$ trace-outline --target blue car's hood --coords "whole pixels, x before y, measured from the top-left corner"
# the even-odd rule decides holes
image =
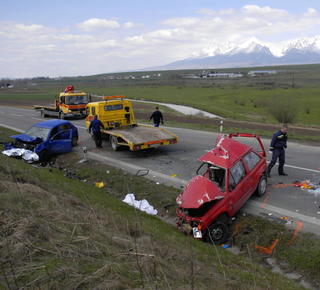
[[[18,135],[14,135],[10,137],[13,138],[19,141],[30,143],[37,143],[35,144],[43,142],[43,139],[39,137],[34,137],[24,134],[20,134]]]

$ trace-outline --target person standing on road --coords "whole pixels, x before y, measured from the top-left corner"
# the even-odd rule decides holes
[[[99,120],[97,115],[95,115],[93,120],[91,122],[88,131],[89,129],[89,133],[93,135],[93,138],[95,142],[97,148],[102,148],[102,138],[100,128],[104,129],[104,127],[101,121]]]
[[[158,107],[154,108],[156,109],[152,114],[150,117],[149,122],[152,118],[153,120],[153,122],[155,127],[159,127],[161,121],[161,124],[164,124],[163,120],[163,116],[161,112],[160,112]]]
[[[277,159],[279,159],[279,163],[278,172],[280,176],[285,176],[289,175],[284,172],[285,156],[285,150],[287,147],[287,126],[283,125],[281,129],[273,134],[273,135],[270,146],[270,151],[272,151],[272,159],[269,164],[267,172],[268,177],[270,177],[270,173],[272,168],[275,164],[277,161]]]

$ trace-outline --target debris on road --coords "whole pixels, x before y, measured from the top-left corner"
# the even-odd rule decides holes
[[[290,245],[294,242],[297,237],[298,233],[300,232],[303,227],[304,223],[300,221],[297,221],[295,222],[297,226],[296,225],[295,231],[294,231],[291,239],[288,243],[288,245]]]
[[[124,202],[148,214],[153,215],[157,215],[158,211],[151,205],[150,205],[148,201],[144,199],[142,200],[137,200],[135,199],[135,195],[131,193],[132,194],[127,194],[123,201]]]
[[[257,245],[255,245],[255,248],[262,253],[270,255],[272,254],[279,241],[279,239],[275,239],[271,245],[270,247],[264,247]]]

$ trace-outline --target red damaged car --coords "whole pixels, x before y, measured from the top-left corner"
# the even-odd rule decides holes
[[[214,148],[198,159],[203,162],[198,169],[197,174],[186,186],[184,190],[176,199],[177,203],[178,227],[184,232],[192,235],[196,238],[217,244],[225,242],[229,236],[229,232],[230,220],[254,193],[260,196],[265,195],[267,183],[266,169],[267,171],[266,154],[265,149],[259,136],[254,134],[237,133],[218,137]]]

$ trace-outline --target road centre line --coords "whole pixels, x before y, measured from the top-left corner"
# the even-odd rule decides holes
[[[285,164],[285,167],[287,167],[295,169],[307,171],[311,172],[320,173],[320,170],[306,168],[292,165]],[[0,126],[5,127],[10,129],[15,130],[18,132],[23,132],[25,131],[8,125],[2,124],[0,122]],[[76,126],[79,128],[85,130],[87,130],[87,128],[82,126]],[[43,119],[38,119],[41,120]],[[35,117],[34,119],[36,119]]]

